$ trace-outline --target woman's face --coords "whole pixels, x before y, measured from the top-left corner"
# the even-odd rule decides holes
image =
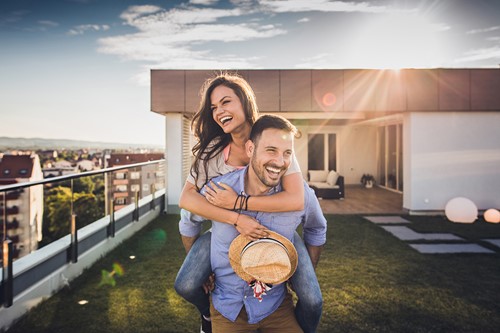
[[[247,123],[244,111],[240,100],[233,90],[223,85],[218,85],[212,92],[210,96],[212,116],[215,122],[222,128],[225,133],[232,133],[234,130],[239,128]]]

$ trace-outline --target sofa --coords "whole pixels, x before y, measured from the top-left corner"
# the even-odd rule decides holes
[[[314,191],[318,198],[329,199],[344,199],[344,177],[339,174],[333,170],[308,170],[308,178],[307,182]]]

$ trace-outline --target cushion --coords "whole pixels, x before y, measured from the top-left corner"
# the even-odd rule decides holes
[[[337,172],[333,170],[332,170],[328,173],[327,177],[326,182],[331,186],[335,185],[337,181],[339,176]]]
[[[337,185],[332,185],[334,186],[327,184],[329,183],[323,182],[309,182],[308,185],[312,187],[314,187],[320,189],[338,189],[341,188]]]
[[[328,175],[328,171],[326,170],[309,170],[309,181],[312,182],[326,182],[327,177]]]

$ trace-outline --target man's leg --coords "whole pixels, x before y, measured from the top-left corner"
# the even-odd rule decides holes
[[[202,285],[208,278],[211,273],[210,248],[211,240],[211,232],[206,232],[197,239],[188,253],[177,275],[174,286],[177,293],[189,302],[196,306],[201,314],[206,317],[210,317],[210,306],[209,295],[205,294]]]
[[[270,315],[258,323],[260,333],[303,333],[303,331],[299,325],[295,317],[294,312],[294,308],[292,298],[288,292],[279,308]]]
[[[291,279],[292,286],[298,298],[295,310],[295,315],[299,324],[305,333],[312,333],[316,332],[321,317],[323,300],[319,284],[306,247],[300,236],[295,231],[293,243],[298,253],[298,267]]]

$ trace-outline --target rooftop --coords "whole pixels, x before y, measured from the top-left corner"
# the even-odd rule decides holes
[[[324,298],[324,310],[319,332],[478,332],[496,332],[500,324],[500,305],[497,300],[500,289],[500,265],[500,248],[484,243],[483,245],[493,250],[494,254],[421,254],[362,215],[327,215],[329,229],[326,244],[317,272]],[[130,239],[100,260],[63,290],[41,304],[10,329],[9,333],[28,332],[164,332],[194,332],[198,330],[198,315],[193,307],[179,297],[173,289],[174,279],[185,255],[178,232],[178,215],[161,215]],[[481,220],[473,224],[454,224],[442,217],[404,216],[408,226],[419,232],[451,232],[469,241],[480,242],[484,237],[500,238],[500,225],[489,224]],[[124,275],[114,274],[115,287],[101,278],[103,274],[122,269]]]

